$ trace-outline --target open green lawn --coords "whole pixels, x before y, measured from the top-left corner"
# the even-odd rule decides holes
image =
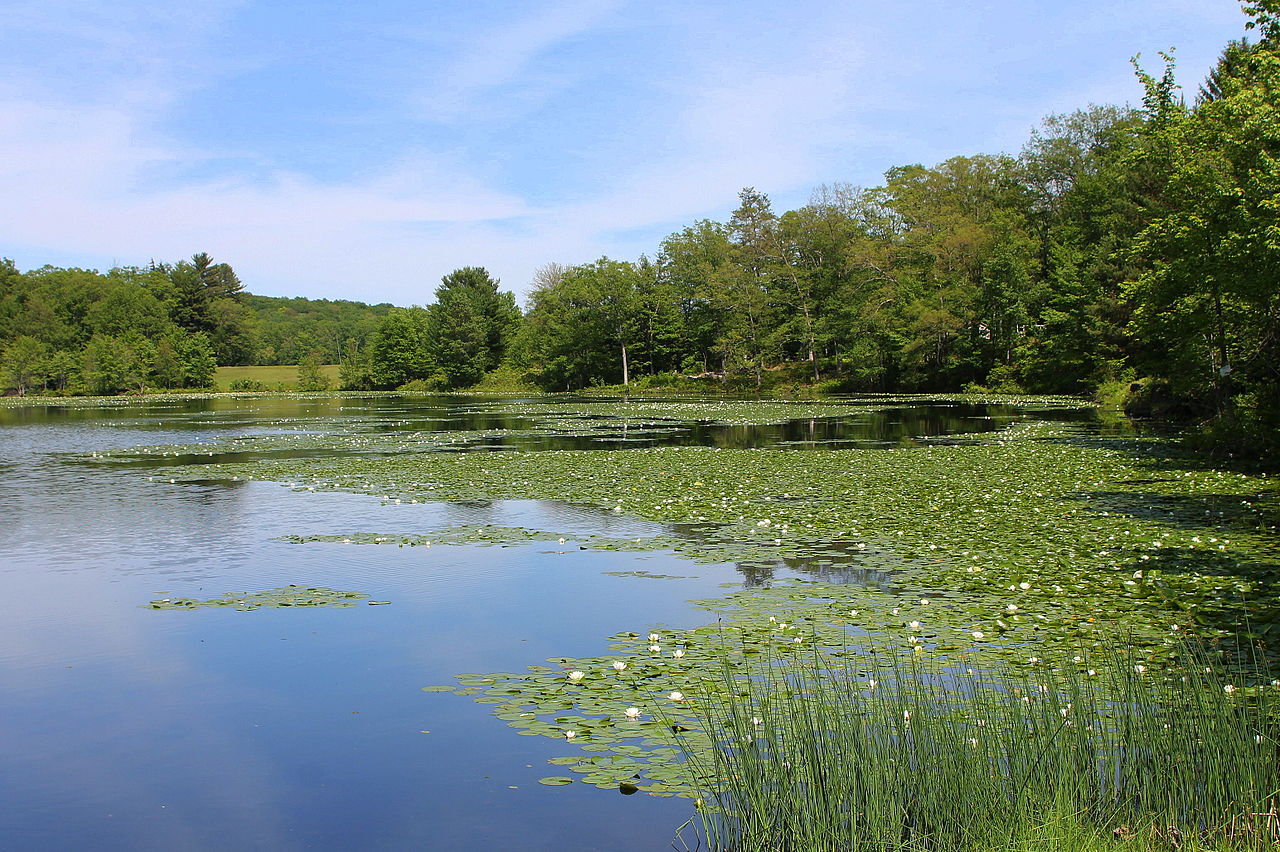
[[[221,391],[230,390],[231,383],[238,380],[245,379],[261,382],[269,390],[293,389],[297,381],[297,367],[292,365],[280,365],[276,366],[230,366],[218,367],[215,374],[215,387]],[[339,365],[322,365],[320,369],[325,376],[329,378],[331,387],[336,389],[339,385]]]

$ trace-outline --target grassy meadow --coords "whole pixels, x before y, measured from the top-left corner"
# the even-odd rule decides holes
[[[275,365],[273,366],[223,366],[217,368],[214,379],[215,387],[217,391],[230,391],[232,383],[248,381],[262,383],[264,390],[279,391],[289,391],[297,389],[298,366],[290,365]],[[321,374],[328,379],[331,389],[337,389],[340,384],[340,366],[335,364],[320,365]]]

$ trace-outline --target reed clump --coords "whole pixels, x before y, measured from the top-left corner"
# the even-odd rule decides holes
[[[714,747],[687,750],[688,767],[700,786],[698,841],[716,850],[806,850],[985,852],[989,850],[1262,850],[1280,845],[1277,755],[1272,694],[1280,691],[1265,681],[1230,684],[1194,654],[1181,669],[1152,673],[1117,656],[1092,669],[1039,663],[1014,673],[969,668],[915,653],[904,656],[870,653],[858,668],[817,655],[723,667],[723,682],[699,713]]]

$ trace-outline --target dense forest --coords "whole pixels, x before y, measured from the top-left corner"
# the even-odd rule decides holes
[[[341,363],[344,388],[456,389],[471,386],[502,363],[542,389],[555,391],[616,384],[672,385],[697,375],[705,383],[751,391],[787,379],[844,391],[994,391],[1088,394],[1105,387],[1124,389],[1134,410],[1198,421],[1220,446],[1276,450],[1280,410],[1280,1],[1265,0],[1244,6],[1257,39],[1231,42],[1192,98],[1181,94],[1170,55],[1157,75],[1134,63],[1144,94],[1140,108],[1094,106],[1044,120],[1018,154],[958,156],[931,167],[908,165],[889,169],[881,186],[827,185],[799,209],[777,212],[764,192],[744,188],[728,222],[700,220],[665,238],[649,257],[541,267],[523,313],[482,267],[465,267],[445,276],[431,306],[411,308],[275,299],[246,294],[231,268],[202,255],[177,263],[99,273],[48,268],[21,274],[10,263],[0,268],[0,337],[6,387],[97,393],[206,384],[213,364],[297,363],[307,357]]]
[[[45,267],[21,274],[10,260],[0,260],[0,361],[4,390],[21,394],[32,392],[111,394],[149,389],[197,388],[209,386],[217,365],[296,364],[307,358],[335,364],[364,346],[391,305],[371,306],[356,302],[258,296],[247,293],[232,267],[200,252],[189,260],[99,272],[91,270]]]
[[[541,268],[522,318],[489,312],[504,328],[483,333],[500,344],[484,357],[504,357],[545,391],[644,381],[661,386],[694,374],[744,389],[761,388],[782,374],[836,391],[995,391],[1088,394],[1105,388],[1127,394],[1130,410],[1199,422],[1215,446],[1261,452],[1280,449],[1280,195],[1280,2],[1245,6],[1260,39],[1230,43],[1190,103],[1179,92],[1170,55],[1157,77],[1134,62],[1144,93],[1141,108],[1095,106],[1044,120],[1017,155],[960,156],[931,167],[911,165],[890,169],[882,186],[824,185],[799,209],[777,213],[766,195],[748,187],[727,222],[701,220],[664,239],[651,258]],[[424,312],[390,314],[370,347],[371,365],[352,386],[387,387],[404,380],[454,388],[478,375],[476,370],[440,375],[455,358],[431,342],[459,307],[441,301]],[[394,352],[395,370],[380,367]]]

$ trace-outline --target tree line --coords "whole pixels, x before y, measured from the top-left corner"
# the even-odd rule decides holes
[[[368,305],[358,302],[269,297],[248,293],[231,265],[216,262],[205,252],[185,260],[100,271],[46,266],[22,274],[10,260],[0,260],[0,390],[21,394],[32,392],[108,394],[158,389],[210,387],[216,365],[297,364],[310,358],[318,363],[342,362],[345,353],[362,348],[392,305]]]
[[[703,219],[665,238],[650,257],[541,269],[510,352],[544,390],[567,390],[655,376],[713,375],[746,388],[760,388],[779,372],[839,391],[954,391],[967,389],[1082,394],[1117,386],[1128,391],[1135,410],[1199,420],[1220,445],[1280,449],[1280,25],[1280,3],[1267,0],[1245,6],[1258,39],[1233,41],[1190,101],[1180,93],[1170,55],[1155,75],[1134,62],[1144,92],[1140,108],[1094,106],[1044,120],[1017,155],[959,156],[931,167],[910,165],[889,169],[881,186],[824,185],[799,209],[777,213],[764,193],[747,187],[727,223]]]
[[[230,268],[201,254],[175,264],[98,273],[47,268],[24,274],[0,265],[0,327],[7,387],[81,387],[96,392],[198,383],[216,363],[338,360],[346,388],[465,389],[502,364],[546,391],[619,384],[676,384],[693,375],[744,390],[764,389],[782,377],[836,391],[994,391],[1084,394],[1121,387],[1137,409],[1200,420],[1220,444],[1280,448],[1280,219],[1280,0],[1258,0],[1244,6],[1257,39],[1232,41],[1190,101],[1180,93],[1170,56],[1156,75],[1133,63],[1144,92],[1141,107],[1094,106],[1043,120],[1017,154],[959,156],[930,167],[916,164],[891,168],[880,186],[825,185],[797,210],[776,211],[765,193],[744,188],[728,221],[699,220],[663,239],[650,256],[566,266],[550,263],[539,269],[523,313],[483,267],[464,267],[445,276],[428,307],[350,306],[346,321],[320,325],[324,311],[305,311],[290,344],[262,333],[266,324]]]

